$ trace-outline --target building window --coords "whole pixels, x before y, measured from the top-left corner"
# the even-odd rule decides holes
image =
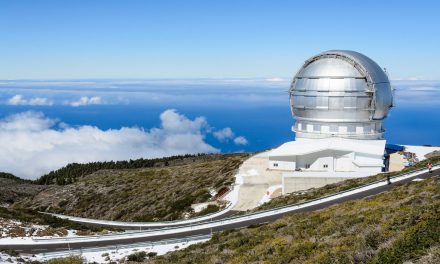
[[[321,125],[318,124],[314,124],[313,126],[313,130],[316,132],[321,132]]]
[[[356,131],[356,126],[354,125],[348,125],[347,128],[348,133],[355,133]]]
[[[328,168],[328,164],[324,164],[323,167],[324,168]]]
[[[278,163],[274,163],[273,165],[274,167],[278,167]]]
[[[311,168],[310,167],[310,164],[306,164],[305,167],[307,169]]]
[[[330,132],[338,132],[338,125],[336,125],[332,124],[331,126],[330,124]]]

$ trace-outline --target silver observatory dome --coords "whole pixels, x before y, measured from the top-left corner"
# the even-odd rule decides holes
[[[393,104],[393,92],[387,75],[381,67],[365,55],[353,51],[339,50],[330,50],[317,55],[307,60],[294,78],[289,91],[291,110],[296,122],[292,129],[296,134],[296,138],[313,138],[340,137],[358,139],[383,139],[383,121]]]

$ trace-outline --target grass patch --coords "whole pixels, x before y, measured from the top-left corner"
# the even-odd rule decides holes
[[[85,263],[85,259],[79,256],[67,256],[69,257],[59,258],[55,258],[47,261],[46,264],[81,264]]]

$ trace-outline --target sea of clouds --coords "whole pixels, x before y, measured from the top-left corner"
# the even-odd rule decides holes
[[[91,124],[73,126],[61,120],[47,117],[40,107],[60,107],[85,108],[89,106],[110,105],[153,104],[182,105],[201,104],[226,106],[235,104],[246,105],[285,105],[288,101],[289,79],[271,78],[267,79],[239,79],[165,80],[149,80],[53,81],[0,81],[0,104],[9,109],[27,109],[0,115],[0,171],[9,172],[21,177],[33,179],[46,173],[73,162],[84,163],[94,161],[123,160],[141,158],[150,158],[190,153],[217,153],[222,151],[206,142],[206,136],[210,135],[220,142],[231,142],[239,147],[249,143],[246,137],[237,134],[229,127],[218,129],[212,128],[201,112],[199,117],[191,119],[172,109],[165,110],[157,117],[160,121],[160,126],[147,128],[137,127],[126,127],[104,130]],[[396,90],[396,105],[417,107],[436,106],[440,105],[440,81],[410,81],[401,80],[392,82]]]
[[[220,140],[232,140],[238,145],[245,145],[248,141],[242,136],[236,136],[230,128],[224,128],[218,131],[212,130],[205,117],[198,117],[192,120],[180,114],[175,109],[169,109],[160,114],[160,127],[147,129],[136,127],[123,127],[119,129],[102,130],[98,127],[86,125],[73,127],[58,120],[49,118],[40,112],[27,111],[8,116],[0,120],[0,162],[2,171],[6,171],[25,178],[34,178],[73,162],[82,163],[98,161],[123,160],[141,158],[150,158],[192,153],[218,153],[220,150],[206,143],[205,136],[210,133]]]

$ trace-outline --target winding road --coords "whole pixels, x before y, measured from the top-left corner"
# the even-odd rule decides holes
[[[313,201],[298,205],[292,205],[267,211],[260,212],[250,215],[245,215],[216,220],[208,221],[187,225],[157,229],[141,232],[131,233],[134,235],[122,235],[104,236],[98,237],[69,239],[67,238],[41,239],[20,243],[8,244],[0,242],[0,248],[5,249],[12,249],[22,253],[28,253],[32,254],[59,251],[116,245],[130,244],[149,241],[158,241],[166,239],[181,238],[192,236],[209,234],[216,232],[272,222],[288,214],[299,212],[307,212],[319,210],[328,207],[332,205],[376,195],[389,190],[395,186],[408,183],[416,179],[426,179],[431,177],[440,175],[439,166],[436,166],[434,171],[430,173],[424,170],[403,175],[397,176],[392,180],[393,183],[389,185],[384,181],[368,185]]]

